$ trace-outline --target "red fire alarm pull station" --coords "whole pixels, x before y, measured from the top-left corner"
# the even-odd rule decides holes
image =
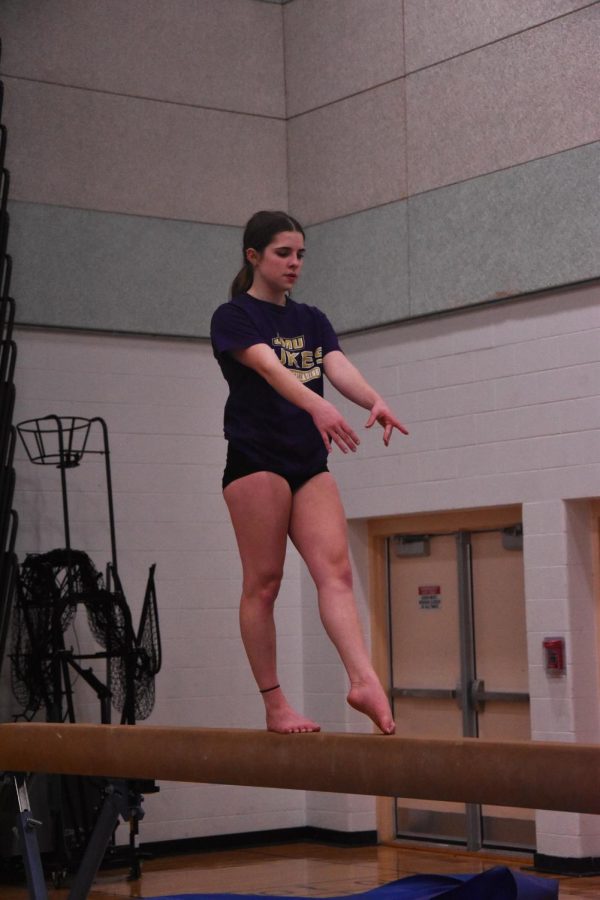
[[[564,638],[558,637],[548,637],[543,640],[543,645],[545,661],[545,670],[549,673],[556,674],[564,673],[565,669],[565,645]]]

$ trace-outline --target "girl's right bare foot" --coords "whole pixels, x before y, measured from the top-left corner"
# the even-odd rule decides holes
[[[296,712],[288,703],[279,687],[273,692],[263,696],[265,704],[267,730],[278,733],[288,734],[293,733],[307,733],[320,731],[320,725],[308,718]]]

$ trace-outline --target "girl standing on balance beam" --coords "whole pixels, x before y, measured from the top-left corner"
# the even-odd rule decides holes
[[[294,710],[287,701],[277,676],[274,607],[281,583],[288,535],[298,550],[317,587],[320,618],[342,661],[350,681],[348,704],[371,718],[383,733],[392,734],[395,727],[389,703],[368,656],[353,592],[345,516],[336,483],[326,464],[333,443],[344,453],[356,451],[360,438],[333,404],[323,398],[323,373],[345,398],[370,411],[365,427],[380,423],[386,447],[394,429],[408,433],[381,398],[343,354],[330,322],[317,308],[295,302],[289,295],[302,269],[305,250],[303,229],[295,219],[283,212],[260,211],[247,222],[243,239],[243,266],[231,285],[231,300],[217,308],[210,325],[213,350],[230,389],[224,416],[224,432],[229,445],[222,489],[237,539],[243,570],[243,585],[240,608],[241,635],[250,664],[265,705],[267,729],[282,733],[318,731],[321,726]]]

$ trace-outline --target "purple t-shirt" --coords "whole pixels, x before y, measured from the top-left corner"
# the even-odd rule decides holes
[[[284,307],[254,298],[245,292],[219,307],[212,316],[211,335],[213,351],[228,384],[230,393],[225,407],[224,434],[233,447],[242,452],[254,462],[289,476],[300,475],[327,462],[327,451],[310,415],[281,396],[255,371],[237,362],[229,351],[245,349],[256,344],[263,343],[271,347],[279,360],[309,389],[323,396],[323,358],[331,351],[340,349],[337,337],[327,317],[315,307],[298,303],[289,298]]]

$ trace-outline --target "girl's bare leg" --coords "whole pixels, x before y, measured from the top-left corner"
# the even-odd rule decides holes
[[[347,699],[350,705],[367,715],[385,734],[393,734],[395,727],[392,712],[385,692],[373,668],[364,639],[354,596],[348,550],[346,520],[337,486],[331,473],[322,473],[309,481],[293,495],[290,523],[290,536],[306,563],[317,588],[320,614],[326,631],[338,651],[350,680],[350,689]]]
[[[254,677],[260,690],[267,690],[262,696],[265,704],[267,729],[281,733],[319,731],[319,725],[298,713],[289,705],[281,688],[268,690],[279,684],[276,659],[276,632],[274,620],[274,604],[278,594],[283,572],[292,495],[288,483],[282,478],[270,472],[258,472],[233,481],[225,488],[224,495],[235,532],[243,569],[243,586],[240,604],[240,625],[242,638]]]

